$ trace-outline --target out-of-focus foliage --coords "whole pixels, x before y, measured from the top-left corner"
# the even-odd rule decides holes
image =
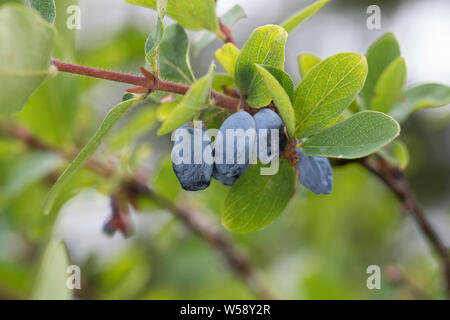
[[[54,78],[47,79],[32,96],[21,113],[12,117],[0,117],[0,298],[29,298],[40,291],[41,263],[60,269],[66,263],[60,245],[47,246],[57,233],[66,240],[70,264],[79,265],[82,273],[81,290],[75,290],[74,295],[79,298],[120,299],[226,299],[255,298],[248,288],[225,264],[222,257],[178,221],[148,200],[139,199],[139,212],[131,212],[136,231],[132,238],[126,239],[119,235],[109,238],[102,233],[103,224],[110,214],[109,203],[104,195],[115,189],[115,177],[109,180],[82,167],[60,192],[54,206],[54,212],[61,211],[57,221],[56,215],[42,216],[44,201],[52,185],[68,164],[59,154],[31,150],[23,143],[2,133],[12,123],[18,123],[49,144],[68,151],[85,146],[100,124],[105,113],[91,96],[101,88],[100,81],[60,73]],[[282,214],[268,228],[246,235],[227,234],[245,250],[273,288],[286,298],[371,299],[417,298],[417,290],[432,298],[443,297],[438,266],[416,238],[416,231],[400,213],[401,209],[396,199],[383,184],[357,164],[334,169],[335,187],[330,196],[317,196],[300,186]],[[173,172],[167,153],[171,143],[168,137],[157,137],[155,131],[158,122],[164,122],[178,104],[174,102],[165,102],[159,106],[151,102],[136,106],[105,140],[95,155],[101,162],[118,164],[121,168],[120,174],[132,171],[134,158],[150,172],[149,184],[157,191],[181,204],[206,212],[219,223],[224,209],[224,199],[230,189],[213,180],[209,189],[194,194],[182,191]],[[91,66],[119,70],[134,70],[144,62],[144,44],[148,34],[126,23],[108,42],[75,49],[74,32],[65,27],[66,7],[75,0],[57,0],[56,31],[54,57]],[[407,173],[413,177],[418,191],[423,183],[442,197],[448,197],[439,179],[448,179],[449,173],[437,165],[430,169],[432,142],[449,133],[443,129],[437,133],[421,116],[408,120],[403,132],[405,148],[396,141],[379,152],[402,169],[406,166],[409,148],[411,163]],[[414,88],[403,91],[405,98],[393,106],[393,117],[400,108],[408,116],[412,110],[427,106],[440,106],[448,103],[448,86],[433,86],[428,92],[429,99],[417,99]],[[382,290],[367,290],[367,267],[373,263],[382,267]],[[363,107],[369,109],[378,83],[390,62],[373,77],[370,93],[362,94]],[[218,90],[235,87],[232,76],[215,74],[211,85]],[[385,267],[400,266],[409,281],[397,282],[391,280]],[[319,61],[304,61],[302,75],[305,79]],[[215,117],[208,125],[218,127],[227,113]],[[111,85],[102,95],[117,94],[119,86]],[[183,48],[180,60],[185,58],[185,44],[177,42]],[[98,190],[96,197],[87,192],[87,188]],[[81,218],[65,221],[70,215]],[[87,209],[89,215],[80,215]],[[67,233],[67,224],[73,232]]]
[[[56,300],[66,300],[71,298],[71,291],[66,285],[67,281],[66,276],[69,265],[68,255],[67,254],[66,249],[63,243],[53,240],[50,243],[43,256],[39,272],[37,276],[35,287],[32,296],[33,299],[42,300],[47,300],[51,299]]]

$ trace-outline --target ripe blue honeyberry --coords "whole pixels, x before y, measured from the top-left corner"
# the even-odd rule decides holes
[[[328,159],[324,157],[313,157],[307,156],[299,149],[295,149],[299,157],[299,162],[297,163],[298,169],[298,174],[300,182],[307,188],[316,194],[330,194],[332,190],[333,186],[333,182],[332,169],[330,163]]]
[[[206,127],[195,128],[187,124],[175,130],[174,146],[172,153],[172,166],[175,173],[183,188],[189,191],[196,191],[205,189],[209,186],[212,175],[213,167],[213,160],[211,142],[210,138],[205,136]],[[210,162],[206,157],[209,156]],[[187,154],[183,154],[186,150]]]
[[[273,157],[282,153],[286,145],[286,137],[284,133],[284,125],[281,119],[278,114],[270,109],[266,108],[261,110],[253,116],[255,121],[257,137],[257,154],[260,161],[264,163],[271,161]],[[279,150],[277,154],[272,154],[271,145],[271,129],[278,129],[278,150]],[[267,144],[267,150],[260,150],[260,142],[262,145]],[[260,135],[260,129],[266,129],[267,135]]]
[[[225,185],[231,185],[244,173],[248,170],[250,163],[250,158],[254,156],[254,152],[256,136],[255,127],[255,122],[252,116],[244,110],[233,114],[224,121],[215,140],[215,152],[214,156],[215,162],[213,176]],[[227,134],[229,139],[234,139],[227,142]]]

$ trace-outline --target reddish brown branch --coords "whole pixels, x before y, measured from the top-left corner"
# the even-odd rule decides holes
[[[148,76],[138,76],[115,72],[72,64],[60,61],[56,59],[52,59],[51,62],[59,71],[113,81],[117,82],[124,83],[146,88],[149,90],[155,90],[169,92],[183,95],[188,91],[190,87],[186,85],[162,80],[155,78],[149,71],[142,71]],[[236,111],[239,105],[239,99],[221,94],[221,93],[211,90],[211,97],[214,101],[214,104],[225,109],[232,112]]]
[[[236,45],[233,34],[231,29],[227,26],[219,19],[219,26],[221,31],[224,35],[225,37],[224,42],[229,43]]]

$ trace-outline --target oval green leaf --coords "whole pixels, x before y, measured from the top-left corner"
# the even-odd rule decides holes
[[[179,24],[172,24],[165,29],[164,35],[159,44],[158,55],[159,77],[165,80],[179,83],[190,84],[195,80],[189,61],[189,39],[185,30]]]
[[[77,139],[74,128],[77,122],[80,110],[79,106],[81,94],[79,85],[84,79],[65,72],[59,72],[55,77],[48,77],[37,89],[27,101],[24,107],[18,116],[37,138],[41,139],[53,145],[63,147],[73,144],[73,140]],[[75,33],[76,29],[72,30],[67,28],[66,19],[66,8],[77,3],[77,0],[58,0],[56,18],[54,28],[56,32],[53,49],[52,56],[63,61],[73,61],[75,56]]]
[[[292,196],[294,189],[294,168],[290,165],[286,159],[280,159],[279,165],[279,171],[274,175],[261,175],[261,165],[251,165],[249,170],[242,176],[240,177],[232,187],[225,201],[225,205],[224,212],[222,216],[222,223],[231,231],[237,233],[247,233],[259,230],[267,226],[283,212]]]
[[[432,108],[445,106],[450,104],[450,86],[434,83],[429,83],[416,86],[405,91],[402,101],[397,103],[392,110],[391,114],[397,121],[402,122],[413,112],[426,108]]]
[[[294,137],[295,131],[295,116],[290,97],[278,80],[267,70],[262,66],[256,64],[256,68],[263,78],[266,85],[266,87],[276,106],[286,127],[288,133],[290,137]]]
[[[25,0],[25,5],[29,7],[37,10],[45,20],[51,24],[53,24],[55,20],[56,14],[56,9],[54,0]]]
[[[293,100],[294,102],[294,85],[292,80],[290,76],[284,71],[280,69],[266,65],[262,65],[267,71],[271,73],[271,74],[279,83],[284,89],[288,95],[292,103]]]
[[[297,57],[298,61],[299,72],[302,78],[305,77],[308,72],[316,65],[322,60],[316,56],[312,54],[304,53],[306,54],[301,54]]]
[[[296,116],[296,138],[301,138],[316,134],[337,120],[340,115],[352,102],[363,86],[367,73],[367,64],[364,57],[356,53],[341,53],[332,56],[322,61],[313,68],[298,85],[295,91],[294,109]]]
[[[389,112],[399,99],[402,94],[403,88],[406,81],[406,65],[403,57],[397,57],[381,75],[374,90],[374,96],[372,100],[371,107],[372,110],[387,113]]]
[[[220,48],[216,51],[214,55],[215,57],[226,71],[232,76],[234,76],[235,71],[235,67],[236,61],[240,53],[240,51],[234,44],[230,43],[226,43]]]
[[[279,69],[283,69],[285,56],[285,44],[287,37],[287,32],[279,26],[273,25],[266,25],[255,29],[243,47],[239,56],[236,61],[235,70],[235,82],[237,87],[244,96],[246,96],[248,104],[253,107],[261,107],[270,103],[271,98],[267,91],[261,75],[257,71],[254,64],[268,65]]]
[[[400,48],[395,36],[391,33],[386,33],[375,41],[369,48],[366,54],[367,61],[369,70],[366,81],[360,95],[362,106],[367,109],[371,108],[371,103],[374,95],[374,91],[378,81],[384,71],[394,60],[400,56]]]
[[[54,36],[54,31],[51,25],[41,18],[39,14],[33,9],[14,4],[0,6],[0,83],[2,83],[0,90],[0,114],[7,114],[16,112],[21,110],[24,104],[49,73],[51,55]]]
[[[305,154],[309,156],[318,156],[351,159],[363,157],[373,153],[377,151],[397,137],[400,131],[400,126],[393,118],[380,112],[372,111],[362,111],[308,139],[303,144],[303,149]]]
[[[187,29],[194,30],[201,30],[203,29],[211,31],[215,33],[220,33],[218,21],[216,14],[215,0],[169,0],[167,6],[166,14],[176,21],[182,26]],[[126,0],[128,3],[157,9],[157,0]]]

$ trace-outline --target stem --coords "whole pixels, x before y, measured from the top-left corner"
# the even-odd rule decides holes
[[[231,29],[227,26],[219,19],[219,26],[221,31],[225,37],[223,40],[226,43],[231,43],[235,45],[236,47],[236,45],[233,34]]]
[[[52,59],[51,62],[59,71],[113,81],[117,82],[130,84],[152,90],[164,91],[183,95],[188,91],[190,87],[186,85],[162,80],[157,78],[152,75],[152,78],[115,72],[68,63],[60,61],[56,59]],[[214,104],[234,113],[237,109],[239,104],[239,99],[224,95],[211,89],[211,97],[214,101]]]

